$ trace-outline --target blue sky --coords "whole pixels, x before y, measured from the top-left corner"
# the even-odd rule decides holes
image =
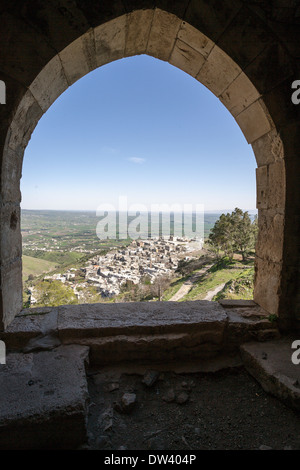
[[[117,204],[118,196],[127,196],[128,204],[143,203],[149,208],[152,203],[165,204],[181,203],[204,204],[205,210],[231,210],[238,206],[245,210],[255,210],[255,160],[253,152],[232,116],[217,98],[195,79],[167,63],[144,55],[123,59],[103,66],[79,80],[57,99],[37,125],[25,153],[21,184],[23,209],[49,209],[94,210],[102,203]]]

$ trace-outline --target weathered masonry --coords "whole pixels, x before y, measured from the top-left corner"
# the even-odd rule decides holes
[[[212,91],[233,115],[255,153],[257,164],[257,207],[259,211],[259,235],[257,247],[254,301],[269,313],[279,315],[279,327],[286,332],[298,327],[300,318],[300,249],[299,242],[300,220],[300,131],[300,107],[292,103],[292,83],[300,77],[300,47],[299,42],[300,8],[294,0],[277,1],[227,0],[222,1],[194,0],[52,0],[45,2],[12,0],[8,2],[0,0],[1,43],[0,76],[6,87],[5,104],[1,97],[0,114],[1,194],[0,291],[0,330],[5,330],[22,308],[22,281],[20,217],[20,182],[23,154],[32,132],[39,120],[59,95],[76,81],[94,69],[114,60],[138,54],[147,54],[168,62],[188,73]]]

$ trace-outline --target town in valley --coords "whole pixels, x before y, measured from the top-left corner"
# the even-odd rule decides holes
[[[23,260],[23,293],[24,307],[47,306],[82,303],[171,300],[193,300],[213,298],[217,295],[233,295],[251,297],[253,284],[253,255],[243,260],[238,253],[232,253],[231,258],[219,256],[208,242],[210,234],[220,214],[206,214],[204,225],[204,239],[170,235],[150,238],[144,236],[134,240],[129,238],[125,240],[99,239],[95,233],[96,219],[92,212],[53,211],[22,211]]]

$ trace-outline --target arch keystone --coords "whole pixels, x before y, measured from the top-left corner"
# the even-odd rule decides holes
[[[125,56],[129,56],[142,54],[146,52],[148,42],[154,15],[154,10],[140,10],[132,12],[129,16],[128,21],[128,27],[126,39]]]
[[[171,55],[179,29],[181,25],[182,21],[176,16],[159,9],[155,9],[153,20],[146,52],[150,55],[162,60],[168,61]]]

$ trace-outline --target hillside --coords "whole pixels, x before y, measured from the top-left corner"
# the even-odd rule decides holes
[[[23,255],[22,259],[23,267],[23,282],[27,280],[29,275],[31,274],[34,276],[38,276],[44,273],[51,271],[55,269],[57,265],[57,263],[50,261],[40,259],[24,255]]]

